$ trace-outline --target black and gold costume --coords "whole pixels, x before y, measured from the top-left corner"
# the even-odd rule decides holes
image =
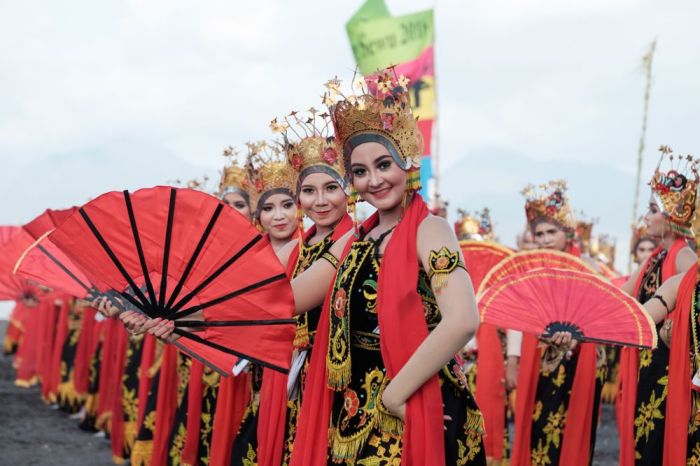
[[[378,273],[381,258],[378,254],[379,240],[359,240],[354,243],[339,268],[332,292],[329,355],[329,382],[336,387],[332,408],[329,447],[329,464],[372,464],[383,465],[398,464],[401,458],[403,422],[389,413],[380,401],[388,381],[380,349],[380,339],[376,306]],[[439,372],[445,414],[453,419],[446,422],[445,441],[446,465],[487,464],[481,438],[484,422],[467,385],[467,381],[454,359]],[[418,292],[422,298],[428,327],[432,329],[439,323],[440,313],[425,271],[421,268],[419,272]]]
[[[297,323],[296,334],[294,343],[295,349],[306,352],[304,364],[296,381],[295,398],[287,401],[287,411],[286,415],[287,423],[285,434],[283,465],[289,464],[295,436],[298,417],[301,407],[306,375],[311,359],[311,352],[321,312],[321,306],[297,317]],[[291,278],[296,277],[307,269],[333,246],[332,235],[328,235],[322,240],[312,245],[306,244],[302,245],[296,265]]]
[[[62,348],[60,367],[60,381],[57,391],[57,402],[61,409],[70,413],[74,413],[80,410],[84,401],[84,396],[77,393],[74,383],[74,366],[77,347],[80,337],[82,325],[83,306],[79,304],[77,300],[72,300],[69,306],[68,323],[68,333]]]
[[[635,458],[635,465],[660,465],[663,461],[663,451],[665,424],[666,399],[668,392],[667,384],[668,380],[669,348],[659,337],[658,347],[653,350],[640,350],[640,354],[634,424]],[[642,281],[637,299],[642,303],[648,301],[660,286],[662,282],[662,267],[668,251],[664,250],[656,256],[652,257]],[[662,328],[660,323],[657,327],[657,332]]]

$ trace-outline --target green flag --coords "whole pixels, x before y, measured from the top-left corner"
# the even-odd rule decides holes
[[[385,17],[389,17],[391,16],[388,9],[383,0],[367,0],[347,23],[347,27],[354,23],[358,23],[366,20],[370,20]]]
[[[366,75],[371,74],[390,65],[400,64],[416,59],[422,51],[432,44],[434,39],[433,18],[433,9],[398,17],[388,16],[388,12],[382,0],[368,0],[347,24],[346,28],[357,64],[361,72]]]

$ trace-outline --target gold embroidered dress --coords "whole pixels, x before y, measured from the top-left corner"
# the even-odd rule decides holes
[[[401,460],[403,422],[389,413],[381,402],[382,393],[389,382],[381,355],[376,304],[379,267],[381,259],[377,252],[377,243],[373,240],[360,240],[353,243],[346,258],[339,267],[331,298],[330,336],[328,360],[330,385],[335,389],[331,419],[328,463],[350,465],[399,465]],[[445,414],[451,417],[452,421],[446,421],[445,442],[446,465],[487,464],[481,440],[483,421],[475,402],[467,387],[467,380],[453,359],[439,373]],[[424,305],[426,322],[431,330],[440,320],[439,310],[426,273],[420,268],[418,289]]]

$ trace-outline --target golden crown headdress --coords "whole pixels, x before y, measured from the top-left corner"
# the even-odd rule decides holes
[[[594,238],[593,238],[590,244],[590,250],[591,256],[603,261],[605,264],[611,265],[615,263],[616,239],[607,234],[601,234]]]
[[[226,159],[226,164],[223,169],[221,175],[217,196],[222,197],[229,193],[236,193],[241,194],[248,203],[250,203],[250,191],[251,185],[248,179],[246,168],[239,162],[239,152],[231,146],[227,146],[223,151],[223,155]]]
[[[480,212],[470,213],[462,209],[458,209],[458,213],[461,218],[454,224],[455,232],[459,240],[479,240],[494,241],[493,228],[489,208],[485,208]]]
[[[296,174],[290,165],[286,163],[280,143],[276,142],[258,141],[247,143],[248,153],[246,166],[248,179],[250,186],[249,192],[251,196],[251,208],[258,214],[261,206],[270,195],[282,193],[293,197]]]
[[[173,185],[179,187],[196,190],[204,192],[209,192],[206,186],[209,180],[208,175],[204,175],[201,179],[195,178],[189,180],[183,181],[179,179],[169,180],[168,183]]]
[[[409,172],[407,187],[411,190],[420,190],[420,166],[423,149],[423,139],[411,110],[408,88],[409,80],[403,76],[396,76],[394,68],[388,68],[365,80],[356,76],[353,85],[359,92],[348,96],[342,94],[340,88],[341,81],[336,78],[327,82],[325,86],[327,90],[323,97],[324,104],[328,106],[338,147],[342,148],[347,173],[351,153],[358,145],[369,142],[377,142],[384,146],[397,164],[404,170]]]
[[[598,219],[589,218],[582,210],[576,217],[576,235],[581,244],[581,251],[584,253],[589,253],[591,249],[592,230]]]
[[[630,244],[630,253],[634,254],[639,242],[643,240],[648,240],[657,245],[657,241],[653,238],[649,236],[645,222],[643,221],[643,217],[640,217],[635,224],[632,225],[632,236]]]
[[[530,185],[527,186],[521,191],[526,200],[525,210],[528,223],[531,227],[534,221],[542,219],[557,224],[572,234],[575,229],[575,219],[566,194],[567,187],[565,180],[555,180],[538,186]]]
[[[282,134],[284,141],[284,149],[287,161],[297,174],[296,187],[295,193],[298,195],[302,183],[305,177],[313,173],[325,173],[332,177],[344,190],[347,185],[343,160],[336,146],[335,139],[331,133],[331,122],[329,113],[321,113],[313,107],[307,111],[308,115],[302,118],[295,110],[279,121],[276,117],[270,124],[270,128],[275,132]]]
[[[692,226],[696,210],[697,189],[700,181],[697,166],[697,161],[690,155],[683,156],[674,154],[670,147],[663,145],[659,148],[661,155],[658,165],[650,182],[652,193],[661,210],[668,219],[671,229],[679,235],[687,237],[694,237]],[[671,167],[665,171],[660,168],[665,159]]]

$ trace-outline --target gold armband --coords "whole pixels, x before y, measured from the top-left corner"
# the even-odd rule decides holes
[[[434,291],[438,293],[447,286],[449,275],[457,268],[463,268],[466,272],[466,268],[459,258],[459,252],[452,252],[443,246],[439,251],[430,250],[429,259],[429,269],[428,274]]]
[[[321,256],[321,258],[326,260],[327,261],[332,265],[334,269],[337,269],[339,265],[339,260],[329,251],[325,251]]]

